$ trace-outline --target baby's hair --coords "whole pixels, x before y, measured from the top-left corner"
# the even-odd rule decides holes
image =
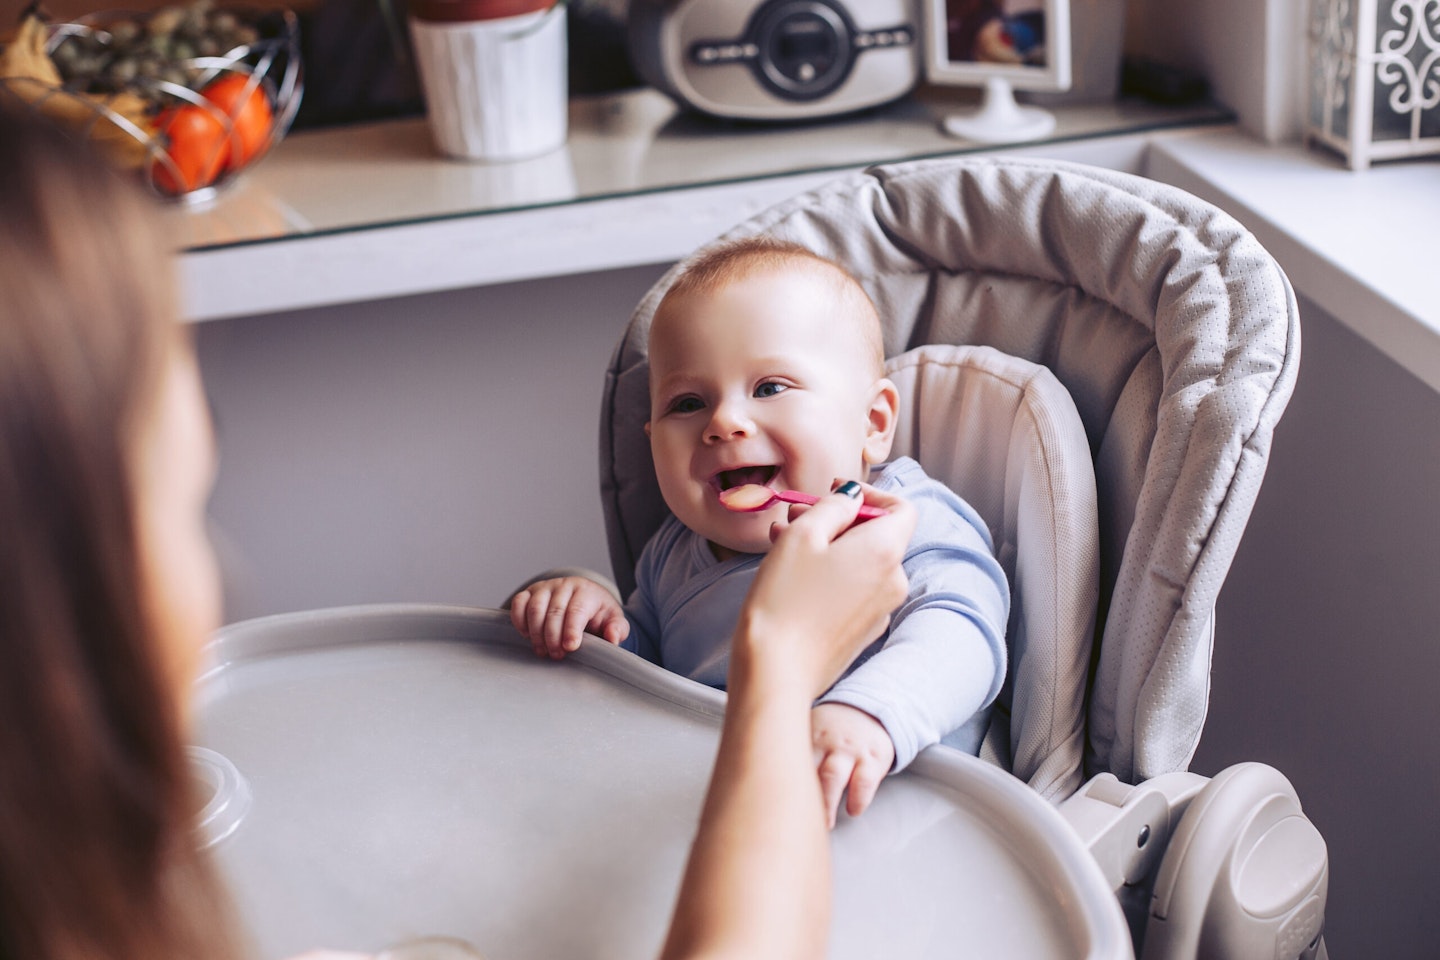
[[[837,297],[855,323],[866,361],[873,363],[877,377],[883,373],[884,361],[883,339],[875,306],[861,285],[844,267],[801,244],[760,236],[756,236],[722,244],[704,253],[691,262],[668,289],[656,311],[657,316],[668,305],[691,295],[709,295],[736,281],[767,271],[792,266],[809,266],[833,280]]]

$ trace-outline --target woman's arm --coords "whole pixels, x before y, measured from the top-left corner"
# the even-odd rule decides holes
[[[787,526],[762,564],[738,621],[730,663],[728,702],[718,756],[663,957],[803,960],[824,954],[829,923],[830,875],[827,821],[811,748],[810,706],[865,646],[883,632],[889,613],[904,599],[907,584],[900,564],[915,522],[913,508],[903,500],[865,488],[866,501],[891,511],[889,515],[851,528],[859,503],[845,496],[829,496]]]

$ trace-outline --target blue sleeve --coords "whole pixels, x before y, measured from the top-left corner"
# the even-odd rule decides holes
[[[1006,666],[1005,633],[1009,608],[1009,584],[991,549],[988,533],[966,505],[962,513],[942,501],[922,496],[915,501],[921,518],[903,565],[911,584],[908,598],[892,617],[892,626],[880,649],[835,685],[821,701],[845,703],[873,716],[887,729],[895,748],[895,771],[905,768],[921,750],[963,727],[967,728],[957,747],[978,753],[984,720],[1003,683]]]
[[[630,633],[620,646],[657,665],[661,665],[659,617],[654,604],[655,589],[661,558],[657,543],[660,537],[652,537],[644,547],[636,567],[636,587],[624,604],[624,612],[630,627]]]

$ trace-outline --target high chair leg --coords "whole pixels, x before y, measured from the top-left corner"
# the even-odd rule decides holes
[[[1279,771],[1262,763],[1241,763],[1220,772],[1190,804],[1174,834],[1156,876],[1143,943],[1142,960],[1175,960],[1193,958],[1263,957],[1284,960],[1328,956],[1321,936],[1328,885],[1328,859],[1324,839],[1303,813],[1293,787]]]
[[[1193,773],[1183,772],[1159,776],[1134,787],[1124,783],[1111,774],[1099,774],[1059,805],[1058,810],[1087,845],[1120,902],[1138,954],[1142,942],[1156,874],[1172,833],[1193,798],[1201,792],[1208,780]]]

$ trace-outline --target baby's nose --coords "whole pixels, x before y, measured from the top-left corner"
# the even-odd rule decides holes
[[[716,442],[744,438],[752,434],[754,429],[752,421],[735,404],[721,404],[716,406],[706,431],[707,441]]]

